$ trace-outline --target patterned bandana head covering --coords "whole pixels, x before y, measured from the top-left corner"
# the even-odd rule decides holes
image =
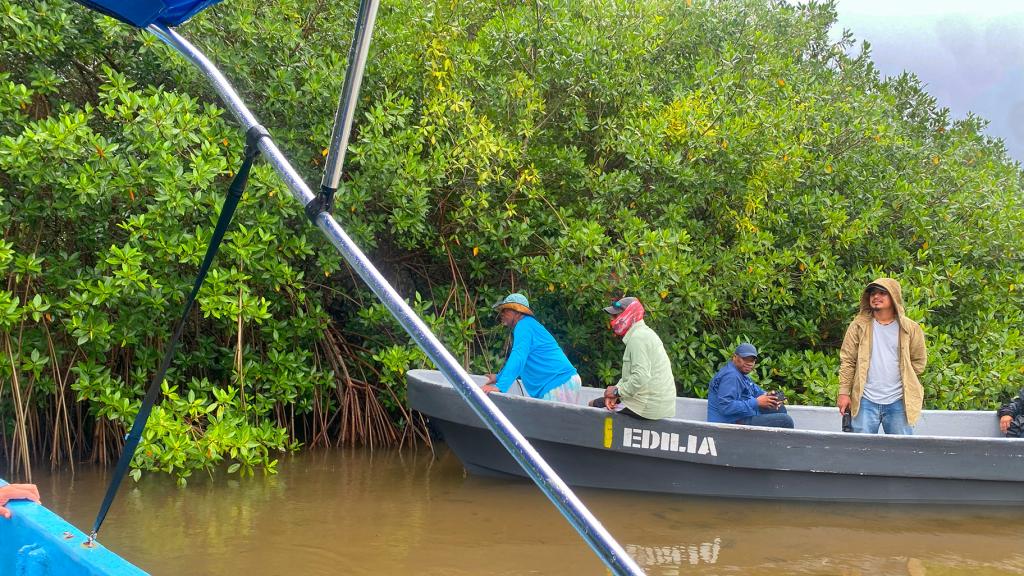
[[[623,308],[621,312],[615,315],[611,320],[610,325],[613,332],[619,337],[623,337],[636,322],[643,320],[644,316],[645,310],[641,302],[634,298],[630,298],[631,302]],[[624,304],[621,299],[617,304]]]

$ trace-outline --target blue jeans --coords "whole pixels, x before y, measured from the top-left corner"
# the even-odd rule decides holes
[[[874,403],[862,396],[860,402],[858,413],[852,420],[853,433],[861,433],[876,434],[881,426],[886,434],[913,435],[913,429],[908,423],[902,398],[890,404],[882,405]]]
[[[767,411],[763,410],[756,416],[738,421],[737,423],[746,425],[768,427],[794,428],[794,422],[791,416],[788,415],[785,406],[780,406],[778,410],[772,411]]]

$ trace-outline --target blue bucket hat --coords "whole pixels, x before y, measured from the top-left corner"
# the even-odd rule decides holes
[[[500,313],[503,309],[509,309],[517,311],[530,316],[535,315],[530,307],[527,297],[519,293],[511,293],[502,300],[492,306],[495,311]]]

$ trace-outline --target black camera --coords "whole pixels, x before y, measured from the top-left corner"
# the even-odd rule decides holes
[[[786,400],[785,394],[780,390],[769,392],[769,394],[777,399],[780,404],[784,404]]]

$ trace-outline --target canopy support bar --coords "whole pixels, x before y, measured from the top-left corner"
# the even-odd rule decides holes
[[[321,185],[321,189],[336,191],[339,185],[355,110],[370,44],[370,40],[380,0],[361,0],[356,22],[355,32],[349,54],[346,74],[338,109],[335,118],[331,141]]]
[[[643,571],[590,512],[533,447],[499,410],[423,322],[390,285],[329,213],[320,212],[314,221],[329,240],[451,383],[456,390],[556,507],[591,547],[612,573],[618,575],[642,575]],[[246,130],[259,124],[223,75],[201,52],[175,31],[163,25],[155,24],[146,28],[198,67],[211,82],[225,103]],[[270,138],[261,138],[259,145],[264,157],[280,175],[296,200],[305,206],[315,198],[313,193]]]

